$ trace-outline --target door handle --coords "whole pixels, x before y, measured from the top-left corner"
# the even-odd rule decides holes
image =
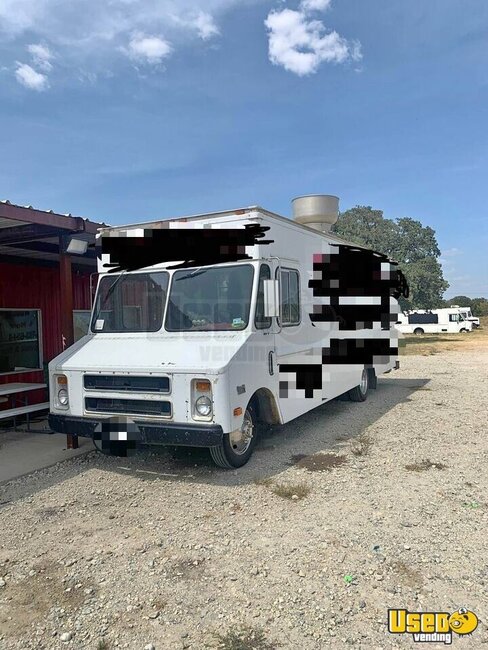
[[[268,356],[269,368],[269,372],[270,376],[273,376],[274,374],[274,369],[273,356],[274,352],[272,351],[270,351]]]

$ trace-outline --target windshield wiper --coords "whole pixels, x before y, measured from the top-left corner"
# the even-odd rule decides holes
[[[207,269],[201,270],[202,267],[199,267],[199,268],[192,272],[186,275],[176,279],[175,281],[178,281],[188,279],[194,277],[196,277],[205,273],[209,270]]]
[[[109,288],[105,297],[103,301],[103,305],[107,304],[108,299],[113,293],[116,287],[120,281],[125,275],[127,271],[123,271],[114,281]]]
[[[97,320],[100,313],[104,306],[107,304],[108,300],[112,295],[121,279],[125,276],[126,272],[125,269],[113,282],[110,286],[104,298],[99,303],[99,307],[95,315],[94,320]]]

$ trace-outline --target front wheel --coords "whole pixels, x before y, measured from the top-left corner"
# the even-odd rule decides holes
[[[468,331],[467,329],[463,328],[459,331],[462,333],[467,333]]]
[[[361,377],[360,384],[348,392],[349,399],[354,402],[364,402],[366,399],[369,387],[369,382],[370,374],[367,369],[363,369]]]
[[[246,464],[252,455],[257,439],[257,418],[254,409],[249,404],[245,412],[241,428],[224,436],[221,444],[210,448],[210,453],[213,460],[217,466],[227,469],[239,468]]]
[[[416,328],[413,333],[419,336],[424,334],[424,330],[421,328]]]

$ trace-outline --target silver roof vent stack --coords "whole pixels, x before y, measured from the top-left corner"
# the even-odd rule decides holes
[[[339,198],[332,195],[308,195],[295,198],[292,202],[294,221],[324,233],[330,232],[332,226],[337,222],[339,214]]]

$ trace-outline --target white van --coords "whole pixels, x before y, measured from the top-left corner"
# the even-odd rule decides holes
[[[473,325],[471,321],[467,320],[459,308],[447,308],[428,310],[416,310],[406,311],[399,315],[399,319],[396,325],[397,329],[403,334],[412,334],[419,335],[435,333],[466,333],[472,330]]]
[[[479,317],[474,317],[470,307],[462,307],[454,305],[451,305],[451,308],[458,309],[459,313],[463,315],[464,319],[472,323],[473,329],[480,328],[480,321]]]
[[[139,444],[208,447],[215,463],[227,469],[244,465],[252,454],[260,423],[283,424],[345,393],[354,401],[364,401],[379,375],[398,367],[398,335],[393,324],[398,320],[398,295],[408,295],[407,283],[396,265],[381,255],[342,240],[329,232],[338,215],[338,198],[327,196],[310,196],[294,200],[295,222],[257,207],[101,230],[100,278],[89,333],[50,363],[50,426],[54,431],[93,438],[98,449],[108,454],[127,455]]]

